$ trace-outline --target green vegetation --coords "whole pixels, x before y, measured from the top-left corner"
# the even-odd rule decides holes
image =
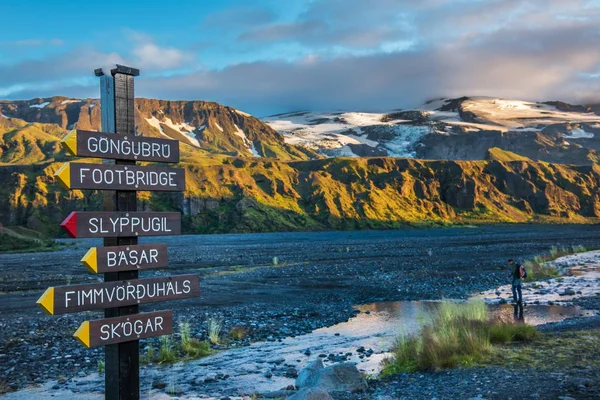
[[[207,321],[208,336],[211,343],[215,345],[219,344],[220,340],[220,336],[223,324],[221,319],[214,318],[209,318]]]
[[[250,332],[249,329],[243,326],[235,326],[230,329],[229,333],[229,337],[230,337],[235,340],[241,340],[245,339]]]
[[[535,257],[531,260],[526,261],[524,265],[527,271],[527,276],[526,280],[530,281],[559,276],[559,272],[556,267],[548,264],[548,262],[552,261],[564,256],[590,251],[590,250],[582,246],[561,247],[553,246],[547,254]]]
[[[104,373],[105,369],[105,365],[104,361],[100,360],[98,360],[97,366],[97,370],[99,374],[100,374]]]
[[[212,353],[210,345],[207,341],[201,341],[191,336],[191,325],[187,322],[180,322],[179,327],[181,341],[178,343],[173,340],[173,335],[167,335],[159,337],[159,347],[157,352],[152,344],[149,345],[146,354],[141,357],[141,363],[149,363],[168,364],[180,361],[202,358]]]
[[[487,150],[486,157],[484,157],[488,160],[493,160],[506,162],[519,161],[526,161],[531,162],[532,160],[528,158],[507,150],[500,149],[500,148],[495,147]]]
[[[252,232],[377,229],[397,229],[413,227],[446,227],[488,223],[593,223],[599,221],[600,205],[595,194],[600,184],[600,172],[598,168],[531,162],[508,163],[495,161],[430,161],[387,158],[325,159],[302,161],[284,161],[266,158],[254,159],[220,155],[208,155],[183,145],[181,167],[186,169],[186,193],[144,192],[138,195],[140,205],[145,209],[157,211],[184,211],[183,230],[187,233]],[[61,163],[49,161],[32,165],[0,167],[0,181],[5,183],[0,189],[0,223],[32,228],[49,236],[62,235],[59,224],[71,210],[101,210],[103,196],[97,191],[64,191],[52,176]]]
[[[32,239],[21,236],[8,234],[0,232],[0,252],[19,252],[23,251],[25,252],[48,251],[56,250],[58,246],[56,242],[52,240],[44,240]]]
[[[600,369],[600,329],[571,331],[556,333],[548,333],[539,335],[535,342],[530,344],[519,344],[511,343],[497,347],[490,358],[489,363],[508,367],[519,366],[541,370],[559,370],[563,371],[567,368],[575,366],[582,368],[590,367],[596,369]]]
[[[431,318],[431,322],[425,325],[419,334],[399,337],[393,350],[393,356],[383,362],[382,376],[392,375],[403,372],[411,372],[423,370],[433,370],[463,366],[467,366],[488,361],[493,352],[493,345],[522,341],[531,341],[537,337],[537,332],[534,327],[495,320],[489,320],[487,306],[481,301],[472,301],[467,303],[457,303],[443,302]]]

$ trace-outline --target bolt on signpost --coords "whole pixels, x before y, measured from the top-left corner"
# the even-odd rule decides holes
[[[60,224],[72,238],[104,238],[104,247],[91,247],[81,260],[90,273],[104,273],[104,283],[49,287],[37,302],[48,313],[54,315],[104,309],[104,319],[84,321],[73,336],[87,347],[105,346],[105,399],[139,400],[139,339],[169,334],[173,332],[173,314],[170,310],[139,314],[139,304],[196,297],[200,295],[198,275],[184,275],[156,278],[138,279],[138,270],[162,268],[168,265],[166,244],[137,245],[138,236],[177,235],[181,233],[181,214],[176,212],[137,212],[136,190],[165,191],[185,191],[185,170],[178,168],[163,168],[151,166],[136,166],[136,161],[179,162],[179,142],[174,140],[139,137],[135,136],[133,77],[140,75],[137,69],[118,65],[106,76],[101,69],[94,71],[100,78],[102,122],[102,133],[78,130],[63,138],[62,145],[72,156],[101,158],[109,162],[102,164],[64,163],[54,175],[66,189],[85,189],[104,190],[104,212],[73,212]]]

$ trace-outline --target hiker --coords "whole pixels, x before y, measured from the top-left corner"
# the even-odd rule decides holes
[[[523,312],[522,291],[521,281],[526,275],[526,271],[524,267],[520,264],[516,262],[512,259],[508,259],[508,263],[511,270],[512,289],[514,304],[514,316],[515,320],[520,321],[524,320],[523,316]]]
[[[513,299],[516,304],[522,304],[522,290],[521,281],[526,275],[525,268],[520,264],[516,262],[512,259],[508,259],[508,264],[511,269],[512,289]]]

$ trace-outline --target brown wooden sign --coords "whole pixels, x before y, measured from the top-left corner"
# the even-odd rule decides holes
[[[110,133],[79,130],[72,132],[63,139],[61,144],[72,156],[116,159],[125,160],[145,161],[168,162],[179,162],[180,153],[179,150],[179,141],[175,140],[127,135],[118,135]]]
[[[84,321],[77,330],[73,336],[79,340],[83,345],[89,348],[141,339],[170,334],[173,332],[173,312],[169,310],[147,313],[130,315],[119,317],[88,321]]]
[[[130,280],[132,281],[118,281],[90,284],[49,287],[37,301],[40,306],[50,314],[54,315],[72,313],[100,309],[187,298],[200,297],[199,275],[178,275],[168,277]]]
[[[64,163],[55,175],[64,187],[68,189],[127,190],[170,191],[185,191],[185,170],[180,168],[165,168],[149,166],[116,165],[81,163]]]
[[[106,247],[94,247],[90,248],[81,261],[92,273],[102,273],[135,270],[159,268],[168,266],[167,249],[167,244],[151,244],[147,245],[114,246]]]
[[[72,212],[60,225],[71,237],[80,238],[128,237],[145,236],[177,235],[181,234],[181,213],[177,212]]]

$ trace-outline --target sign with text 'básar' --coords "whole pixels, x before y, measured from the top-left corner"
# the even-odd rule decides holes
[[[73,335],[76,338],[85,346],[89,348],[106,345],[170,334],[173,332],[173,313],[171,310],[139,314],[135,314],[119,317],[88,321],[84,321]]]
[[[122,271],[160,268],[168,266],[167,249],[167,244],[151,244],[147,245],[130,245],[126,246],[94,247],[90,248],[81,261],[91,272],[96,273],[118,272]]]
[[[79,163],[64,163],[55,174],[58,179],[65,188],[70,189],[122,190],[174,191],[185,191],[185,170],[180,168],[164,168],[148,166],[114,165]]]
[[[38,300],[37,304],[50,314],[55,315],[102,309],[110,307],[116,307],[196,297],[200,295],[199,280],[199,275],[178,275],[168,277],[130,280],[132,281],[119,281],[90,284],[49,287]]]
[[[179,141],[167,139],[136,136],[118,135],[110,133],[77,130],[72,132],[61,141],[62,146],[73,156],[103,158],[126,160],[163,162],[179,162],[180,153],[179,150]]]
[[[112,212],[73,212],[61,223],[61,227],[72,237],[77,238],[92,238],[146,236],[177,235],[181,234],[181,213],[177,212]]]

